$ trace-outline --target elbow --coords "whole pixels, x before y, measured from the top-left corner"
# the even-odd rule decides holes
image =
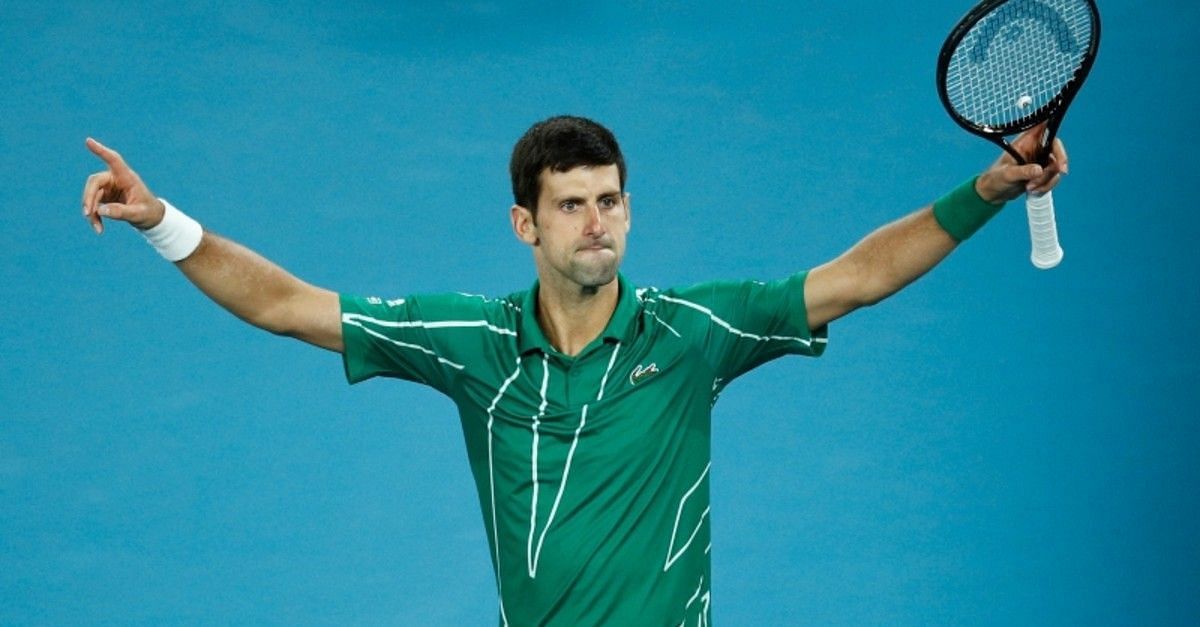
[[[879,303],[901,289],[904,284],[898,277],[884,270],[878,269],[869,272],[867,268],[862,268],[860,272],[855,274],[854,289],[849,290],[849,299],[853,301],[855,308],[868,307]]]
[[[339,300],[336,293],[302,284],[302,289],[298,289],[285,297],[276,298],[265,312],[260,327],[275,335],[296,339],[338,352],[342,351],[341,318]]]
[[[263,306],[254,311],[248,312],[242,319],[253,326],[278,336],[295,337],[300,331],[301,326],[295,314],[295,309],[287,296],[280,296],[271,299]]]
[[[266,311],[249,313],[245,315],[239,315],[238,317],[245,322],[257,328],[278,336],[291,336],[293,332],[292,328],[281,315],[283,312],[267,310]]]
[[[842,293],[847,306],[853,309],[868,307],[877,304],[889,295],[889,282],[885,273],[881,272],[877,267],[858,258],[851,258],[845,275],[846,279]]]
[[[854,301],[852,305],[852,309],[858,309],[870,307],[877,304],[883,300],[885,296],[870,294],[871,295],[866,295]]]

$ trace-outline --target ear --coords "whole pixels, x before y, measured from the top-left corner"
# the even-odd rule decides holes
[[[510,218],[513,230],[518,239],[531,246],[538,245],[538,238],[537,227],[533,213],[528,209],[520,205],[514,204],[510,209]]]
[[[626,211],[625,226],[627,233],[631,230],[631,194],[625,191],[624,196],[624,203]]]

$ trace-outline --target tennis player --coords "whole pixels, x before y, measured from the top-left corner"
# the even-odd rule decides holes
[[[249,324],[341,353],[346,377],[352,383],[382,375],[426,384],[448,395],[458,407],[496,579],[501,625],[656,625],[707,624],[710,620],[710,412],[720,391],[736,377],[767,361],[789,354],[817,356],[825,350],[828,323],[856,309],[879,302],[927,272],[1010,201],[1028,190],[1050,191],[1068,167],[1060,141],[1048,166],[1017,165],[1007,155],[936,202],[879,229],[829,263],[773,281],[719,281],[672,289],[637,287],[619,272],[631,219],[624,159],[612,132],[591,120],[561,115],[535,124],[514,146],[510,167],[514,197],[510,213],[514,235],[531,248],[537,279],[528,290],[496,298],[450,293],[381,298],[340,294],[308,284],[251,251],[208,230],[151,192],[118,153],[89,138],[87,145],[108,167],[88,178],[82,195],[83,215],[100,234],[106,218],[133,224],[206,295]],[[1014,142],[1023,155],[1034,153],[1037,127]]]

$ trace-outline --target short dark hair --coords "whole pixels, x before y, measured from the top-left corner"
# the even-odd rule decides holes
[[[617,165],[621,190],[625,188],[626,170],[623,156],[613,133],[600,124],[582,117],[564,115],[549,118],[533,125],[515,145],[510,162],[510,171],[515,202],[536,214],[538,198],[540,194],[540,173],[547,168],[560,173],[581,166]]]

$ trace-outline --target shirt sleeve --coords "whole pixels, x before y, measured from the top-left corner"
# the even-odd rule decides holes
[[[804,289],[807,272],[801,272],[776,281],[722,281],[708,282],[666,292],[659,299],[671,305],[673,325],[678,323],[680,332],[691,341],[697,342],[719,378],[726,382],[764,363],[785,355],[821,356],[827,344],[827,326],[813,331],[808,328]]]
[[[428,385],[447,394],[457,372],[463,369],[462,357],[457,356],[453,340],[441,329],[461,325],[460,320],[481,320],[485,315],[480,306],[480,299],[457,294],[422,295],[386,300],[376,297],[359,297],[342,294],[340,298],[342,331],[344,344],[343,361],[346,379],[352,384],[378,376],[394,377]]]

